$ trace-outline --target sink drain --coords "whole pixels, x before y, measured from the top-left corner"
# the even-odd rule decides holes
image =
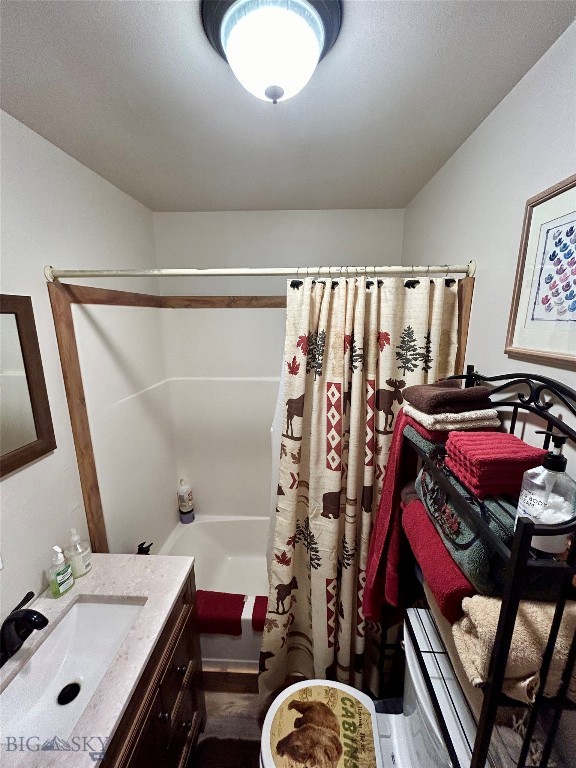
[[[63,705],[69,704],[71,702],[77,697],[80,691],[80,685],[75,682],[67,685],[63,687],[58,696],[57,699],[58,704]]]

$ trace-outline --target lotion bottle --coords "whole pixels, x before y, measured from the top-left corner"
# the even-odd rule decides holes
[[[554,447],[544,458],[541,466],[529,470],[524,473],[518,505],[517,516],[525,516],[540,524],[555,524],[564,523],[576,517],[576,483],[566,472],[567,460],[562,454],[562,448],[568,437],[548,432],[551,436]],[[559,554],[566,551],[569,541],[569,534],[561,534],[556,536],[533,536],[531,544],[534,549],[553,554]]]
[[[51,566],[48,570],[47,574],[50,585],[50,589],[53,597],[58,598],[72,587],[74,583],[74,578],[72,574],[72,569],[70,564],[65,562],[64,555],[60,546],[53,546],[54,553]]]
[[[195,517],[194,510],[194,502],[192,489],[184,479],[180,479],[178,490],[178,503],[180,514],[180,521],[185,524],[193,522]]]
[[[71,531],[70,545],[64,552],[67,562],[71,565],[73,577],[76,579],[86,574],[91,568],[91,561],[92,553],[90,545],[87,541],[81,541],[80,537],[77,533],[76,529],[72,528]]]

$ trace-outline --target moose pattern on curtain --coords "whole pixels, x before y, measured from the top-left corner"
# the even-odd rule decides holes
[[[330,281],[308,279],[289,282],[285,347],[285,420],[282,431],[278,490],[268,603],[260,661],[260,691],[271,692],[282,686],[287,676],[334,679],[362,687],[366,625],[362,604],[372,519],[379,500],[395,416],[402,403],[402,389],[408,385],[433,381],[452,373],[457,349],[457,281],[440,279],[405,281],[399,278],[372,280],[361,278]]]

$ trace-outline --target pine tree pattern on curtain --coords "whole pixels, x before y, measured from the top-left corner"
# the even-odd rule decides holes
[[[402,389],[408,385],[431,382],[452,373],[457,347],[457,282],[440,279],[405,282],[397,277],[370,281],[364,277],[331,282],[308,278],[288,284],[285,354],[285,421],[282,433],[277,504],[269,596],[260,661],[260,690],[269,693],[282,685],[287,675],[334,679],[362,687],[366,624],[362,604],[372,519],[379,500],[395,416],[402,403]]]

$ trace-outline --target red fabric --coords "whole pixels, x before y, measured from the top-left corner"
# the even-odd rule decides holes
[[[369,619],[379,621],[382,606],[398,607],[400,602],[399,579],[401,539],[400,492],[404,485],[416,476],[416,453],[404,445],[403,431],[408,422],[401,408],[396,417],[380,501],[374,522],[369,549],[363,604],[364,615]]]
[[[197,600],[198,624],[200,633],[218,633],[238,636],[242,634],[241,618],[245,600],[245,595],[202,590],[197,590],[196,594]]]
[[[471,432],[451,432],[446,443],[447,458],[446,465],[472,491],[481,498],[489,495],[510,494],[515,495],[519,493],[524,472],[540,464],[547,451],[531,446],[512,434],[496,432],[489,434],[483,432],[473,431]]]
[[[490,496],[496,496],[506,494],[517,496],[521,488],[523,474],[509,473],[504,469],[501,473],[496,473],[489,479],[479,479],[465,470],[459,463],[454,461],[447,456],[444,463],[462,483],[480,499]]]
[[[465,466],[470,473],[479,476],[483,473],[488,474],[495,471],[502,471],[502,468],[523,473],[541,463],[546,451],[529,445],[513,434],[498,432],[488,434],[484,432],[470,431],[466,432],[451,432],[446,444],[447,455]]]
[[[410,425],[412,427],[423,437],[431,442],[438,443],[445,443],[450,433],[447,431],[432,431],[428,429],[408,415],[404,415],[406,425]]]
[[[452,624],[462,616],[462,599],[476,595],[476,590],[456,564],[443,542],[421,501],[417,499],[408,503],[403,510],[402,519],[403,528],[425,579],[444,617]]]
[[[252,616],[252,626],[254,630],[258,632],[263,631],[267,610],[268,597],[263,596],[256,596]]]

